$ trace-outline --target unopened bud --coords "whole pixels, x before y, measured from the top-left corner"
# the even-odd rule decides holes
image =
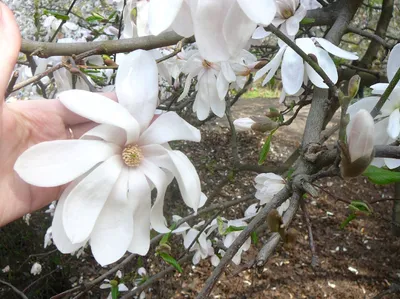
[[[318,58],[313,54],[309,53],[308,55],[312,60],[318,64]]]
[[[252,120],[256,122],[250,126],[254,131],[263,132],[271,131],[275,129],[280,125],[274,121],[273,121],[268,117],[251,117]]]
[[[265,114],[265,116],[272,118],[275,118],[280,116],[280,114],[279,110],[274,107],[270,107],[268,111]]]
[[[281,228],[281,225],[283,225],[282,217],[276,209],[272,209],[268,214],[267,219],[267,223],[269,228],[271,232],[279,232]]]
[[[357,95],[359,88],[361,80],[361,78],[359,75],[355,75],[350,79],[348,87],[348,96],[352,99]]]

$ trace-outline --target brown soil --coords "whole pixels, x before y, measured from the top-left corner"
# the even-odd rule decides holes
[[[234,275],[239,268],[231,264],[214,289],[212,298],[372,298],[400,281],[400,261],[397,256],[400,248],[400,238],[392,236],[390,219],[392,202],[386,201],[373,205],[374,213],[370,216],[361,216],[352,222],[344,229],[340,229],[340,225],[350,213],[346,205],[336,199],[368,201],[393,197],[393,186],[375,186],[362,177],[344,182],[338,178],[321,180],[317,182],[321,189],[319,198],[306,198],[311,220],[319,264],[315,269],[310,265],[311,259],[307,230],[300,211],[291,225],[299,231],[300,235],[294,248],[289,251],[280,245],[264,267],[260,269],[250,269]],[[108,270],[99,268],[89,253],[79,259],[55,252],[54,245],[44,251],[41,240],[50,221],[49,216],[43,212],[33,214],[30,227],[20,220],[0,229],[0,269],[10,264],[11,272],[6,274],[0,272],[0,279],[8,281],[22,290],[34,282],[25,292],[29,298],[47,298],[69,288],[82,277],[85,282]],[[209,195],[221,181],[227,177],[230,163],[230,137],[226,120],[222,119],[203,127],[203,140],[201,144],[175,144],[186,152],[194,163],[200,174],[205,192]],[[194,298],[214,269],[208,259],[195,266],[185,265],[183,274],[174,274],[155,284],[147,294],[149,298]],[[307,114],[306,109],[290,128],[281,129],[274,137],[266,165],[276,165],[287,158],[300,142]],[[226,201],[254,193],[253,181],[255,174],[241,172],[236,180],[223,187],[213,202]],[[239,133],[239,155],[243,162],[256,164],[263,135],[258,133]],[[261,99],[240,100],[233,111],[234,118],[253,115],[261,115],[266,106],[277,101]],[[152,275],[167,266],[152,254],[150,260],[143,262]],[[242,264],[253,259],[268,235],[260,236],[259,243],[242,255]],[[167,213],[185,215],[188,211],[176,200],[170,200]],[[30,268],[35,261],[42,262],[43,271],[40,277],[29,275]],[[224,213],[225,217],[242,217],[246,204]],[[0,298],[18,298],[9,288],[0,285]],[[96,288],[86,298],[104,298],[109,294]],[[132,278],[136,271],[137,263],[123,268],[125,274]],[[391,294],[383,298],[400,298],[400,295]],[[349,267],[355,268],[359,273],[350,272]],[[169,196],[178,196],[172,189]],[[173,248],[173,252],[179,252],[182,248]],[[45,252],[43,256],[28,256]]]

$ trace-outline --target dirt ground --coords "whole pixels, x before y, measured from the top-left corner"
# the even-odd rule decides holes
[[[347,181],[336,178],[317,181],[321,193],[318,198],[306,198],[311,221],[319,263],[316,268],[311,267],[311,253],[309,247],[307,229],[300,211],[291,225],[300,232],[295,248],[288,250],[280,245],[263,268],[245,270],[237,275],[238,266],[230,265],[212,292],[213,298],[372,298],[393,285],[400,283],[400,261],[398,257],[400,238],[392,236],[390,219],[392,201],[383,201],[373,205],[373,215],[362,216],[351,222],[344,230],[339,227],[350,213],[346,205],[336,199],[369,201],[393,197],[393,186],[376,186],[361,177]],[[0,272],[0,279],[11,282],[31,298],[48,298],[84,281],[92,280],[110,268],[99,268],[89,253],[78,258],[58,253],[53,246],[43,250],[43,236],[52,219],[41,211],[32,215],[30,227],[20,220],[0,229],[0,270],[9,264],[11,271],[7,273]],[[209,196],[218,184],[227,177],[230,160],[230,136],[225,119],[219,119],[202,129],[203,140],[201,144],[176,144],[179,148],[183,148],[198,169],[203,185],[203,189]],[[194,298],[213,269],[208,259],[195,266],[185,264],[183,274],[175,273],[153,285],[146,298]],[[285,160],[299,144],[307,115],[307,110],[303,110],[291,128],[282,128],[273,138],[271,149],[266,165],[276,165]],[[212,203],[231,200],[254,193],[253,180],[256,174],[245,171],[223,188]],[[242,162],[256,164],[261,143],[264,137],[261,133],[239,133],[239,154]],[[266,105],[276,104],[278,100],[254,99],[240,100],[232,111],[234,118],[261,114]],[[151,275],[168,266],[152,255],[148,261],[141,261],[148,269]],[[261,234],[258,244],[242,255],[243,264],[253,259],[267,237]],[[168,210],[183,215],[189,211],[175,200],[168,203]],[[137,261],[123,268],[127,280],[133,279],[138,265]],[[35,261],[42,263],[43,269],[41,276],[34,277],[28,272]],[[242,216],[247,205],[242,205],[224,214],[225,218]],[[0,285],[0,298],[20,298],[7,287]],[[108,292],[95,288],[86,298],[106,298]],[[391,294],[383,298],[400,298],[399,294]],[[172,189],[172,197],[177,196]],[[350,271],[349,266],[356,270]],[[178,252],[182,249],[174,248]]]

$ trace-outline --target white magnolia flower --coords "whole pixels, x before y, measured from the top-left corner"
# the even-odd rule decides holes
[[[256,123],[252,118],[246,117],[247,118],[242,118],[236,119],[233,123],[237,131],[247,131],[252,129],[252,125]]]
[[[39,263],[35,262],[32,267],[31,270],[31,274],[35,276],[35,275],[39,275],[41,273],[42,269],[41,263],[40,265]]]
[[[100,285],[100,289],[108,289],[112,288],[111,284],[109,279],[104,279],[104,283]],[[118,285],[118,291],[120,292],[124,292],[129,291],[128,287],[123,283],[121,281]],[[116,276],[118,279],[122,279],[122,273],[119,269],[116,274]],[[107,298],[108,299],[112,299],[112,292],[110,292]]]
[[[360,158],[366,157],[370,158],[374,149],[374,121],[372,117],[369,112],[364,109],[360,109],[352,118],[346,128],[347,137],[347,141],[351,163]]]
[[[254,79],[257,80],[267,74],[263,82],[263,86],[270,81],[277,71],[281,64],[282,81],[284,91],[289,95],[294,95],[298,93],[301,88],[302,84],[310,79],[313,84],[320,88],[328,88],[321,77],[317,73],[308,63],[304,63],[303,59],[292,49],[286,45],[283,45],[275,56],[270,62],[257,72]],[[336,66],[328,52],[336,56],[351,60],[359,59],[356,54],[346,51],[336,46],[330,42],[322,38],[299,38],[294,41],[305,53],[314,55],[317,60],[319,65],[326,73],[333,83],[337,83],[338,77]],[[316,46],[317,42],[321,47]]]
[[[187,250],[189,247],[196,238],[199,234],[199,236],[194,245],[190,249],[189,251],[196,251],[192,259],[193,264],[196,265],[200,262],[201,259],[204,259],[214,254],[214,250],[211,244],[211,240],[207,240],[208,235],[204,232],[200,232],[197,228],[201,227],[206,222],[202,221],[188,230],[188,231],[182,233],[184,240],[184,246]]]
[[[26,213],[23,217],[23,219],[28,226],[30,225],[31,214],[29,212],[27,215]]]
[[[258,175],[257,175],[255,179],[257,192],[256,192],[255,197],[260,200],[260,205],[263,205],[271,201],[274,196],[285,187],[285,180],[280,176],[273,173],[263,173]],[[289,200],[286,200],[281,206],[277,208],[278,212],[282,215],[284,211],[288,209],[290,202]]]
[[[280,26],[280,30],[289,36],[295,36],[299,29],[301,20],[305,17],[307,12],[307,8],[298,0],[276,0],[277,10],[276,16],[272,22],[273,26]]]
[[[203,120],[208,117],[210,110],[219,117],[223,117],[226,107],[225,97],[228,92],[231,83],[234,83],[239,88],[244,86],[248,75],[254,67],[256,60],[254,55],[244,50],[240,53],[241,55],[229,61],[225,61],[217,63],[210,62],[202,57],[199,51],[193,50],[189,53],[186,53],[188,59],[186,63],[182,68],[182,72],[188,75],[186,79],[184,90],[178,101],[183,99],[188,94],[192,79],[197,76],[197,83],[196,87],[197,92],[192,111],[196,112],[199,120]]]
[[[221,0],[217,1],[209,0],[199,0],[195,1],[185,0],[174,0],[170,1],[158,0],[150,0],[149,17],[149,27],[151,32],[156,35],[170,28],[180,35],[188,37],[194,34],[202,57],[208,61],[213,62],[226,61],[231,57],[235,57],[245,46],[256,28],[257,23],[266,26],[270,24],[276,12],[275,2],[271,0]]]
[[[8,273],[10,270],[10,266],[8,265],[2,269],[2,273]]]
[[[47,210],[46,209],[45,213],[49,213],[52,216],[54,216],[56,205],[56,201],[53,201],[49,206]]]
[[[232,262],[236,264],[237,265],[239,265],[241,261],[241,257],[242,253],[246,251],[250,248],[251,244],[251,238],[248,238],[245,242],[239,249],[238,251],[232,259]],[[223,243],[225,247],[229,248],[240,234],[241,234],[241,231],[235,231],[228,233],[224,238]],[[238,219],[236,220],[229,220],[226,225],[227,225],[227,228],[231,226],[240,227],[247,226],[247,223],[242,220]]]
[[[386,145],[395,141],[398,137],[400,133],[400,84],[398,84],[392,92],[380,111],[381,113],[375,118],[374,139],[374,145]],[[347,111],[351,119],[355,116],[357,112],[363,109],[369,112],[375,107],[380,98],[379,96],[373,96],[361,99],[349,107]],[[390,82],[400,66],[400,44],[397,44],[392,50],[389,56],[387,66],[387,76]],[[379,167],[386,165],[389,169],[394,169],[400,166],[400,159],[382,158],[375,158],[370,164]],[[389,84],[386,83],[379,83],[371,86],[373,93],[378,94],[383,94]]]
[[[40,143],[28,149],[17,160],[14,168],[23,180],[35,186],[44,187],[58,186],[71,182],[61,196],[57,205],[52,225],[54,243],[62,253],[71,253],[89,242],[94,256],[101,265],[113,263],[123,256],[127,250],[133,253],[145,255],[150,247],[150,224],[157,232],[169,233],[163,214],[164,196],[167,187],[173,177],[177,179],[184,201],[188,206],[196,211],[199,206],[201,198],[200,182],[196,170],[188,158],[180,151],[171,150],[168,141],[179,140],[200,141],[200,132],[173,112],[162,114],[152,123],[158,99],[158,81],[157,66],[152,56],[144,50],[137,50],[128,55],[120,66],[116,79],[116,92],[119,100],[119,104],[98,94],[77,90],[67,91],[59,95],[60,102],[72,112],[100,124],[82,136],[80,140],[60,140]],[[151,208],[151,192],[152,188],[157,188],[157,196]]]
[[[45,248],[51,245],[52,243],[52,228],[51,226],[47,229],[44,239],[44,248]]]

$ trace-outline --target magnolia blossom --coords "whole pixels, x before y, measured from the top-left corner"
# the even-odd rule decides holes
[[[188,75],[186,79],[184,91],[178,100],[182,100],[189,92],[192,78],[197,77],[198,82],[196,86],[197,93],[193,107],[193,111],[196,112],[199,120],[203,120],[207,118],[211,110],[216,116],[223,117],[226,107],[225,97],[228,92],[231,83],[235,83],[238,87],[242,87],[245,83],[246,77],[254,66],[256,62],[255,56],[244,50],[241,52],[241,56],[229,61],[215,63],[208,61],[202,57],[199,51],[193,50],[189,53],[187,53],[188,59],[186,63],[182,68],[182,72]]]
[[[182,36],[188,37],[194,34],[202,57],[208,61],[213,62],[226,61],[231,57],[235,57],[245,46],[256,28],[257,24],[266,26],[270,24],[276,12],[275,2],[272,0],[200,0],[195,1],[187,0],[174,0],[170,1],[158,0],[151,0],[149,10],[149,27],[152,34],[156,35],[170,28]]]
[[[52,243],[52,228],[51,226],[47,229],[44,239],[44,248],[45,248],[51,245]]]
[[[307,11],[308,10],[317,8],[322,6],[315,0],[276,0],[277,11],[275,17],[272,22],[273,25],[279,27],[282,32],[286,35],[292,38],[296,35],[299,30],[300,23],[306,15]],[[254,31],[252,38],[255,39],[263,39],[271,34],[268,32],[261,26]]]
[[[200,204],[201,194],[199,177],[192,163],[182,152],[170,149],[168,141],[179,140],[200,141],[200,132],[173,112],[162,114],[152,122],[158,99],[158,79],[157,66],[152,56],[144,50],[137,50],[126,56],[118,71],[116,79],[116,92],[119,100],[119,104],[101,95],[78,90],[65,91],[59,95],[60,102],[71,111],[99,124],[85,134],[78,140],[60,140],[40,143],[28,149],[17,160],[14,168],[23,180],[35,186],[44,187],[58,186],[71,182],[62,194],[57,205],[52,225],[53,240],[58,249],[64,253],[72,253],[89,242],[94,256],[101,265],[107,265],[116,261],[124,255],[126,251],[143,255],[147,254],[150,244],[150,222],[153,229],[162,233],[169,232],[163,213],[164,195],[167,187],[174,176],[177,180],[185,204],[196,211]],[[157,189],[157,196],[151,208],[151,192],[153,188]]]
[[[109,279],[104,279],[104,283],[100,285],[100,289],[108,289],[112,288],[112,286]],[[120,292],[124,292],[129,291],[128,287],[123,283],[121,282],[119,282],[118,287],[118,291]],[[118,278],[118,280],[122,279],[122,273],[119,269],[116,274],[116,278]],[[107,297],[107,299],[112,299],[112,293],[111,291]]]
[[[380,115],[375,117],[374,138],[374,145],[386,145],[395,141],[398,137],[400,133],[400,113],[399,109],[400,105],[400,83],[394,89],[380,111]],[[375,107],[380,98],[379,96],[373,96],[361,99],[349,107],[347,112],[349,113],[351,119],[355,116],[357,112],[363,109],[369,112]],[[390,82],[400,66],[400,44],[397,44],[392,50],[389,56],[387,66],[387,76]],[[391,170],[400,166],[400,159],[382,158],[375,158],[370,164],[379,167],[386,165]],[[373,94],[382,94],[389,85],[386,83],[379,83],[371,86]]]
[[[232,259],[232,262],[238,265],[241,263],[241,257],[242,253],[248,251],[251,245],[251,238],[248,238],[245,242],[239,249],[235,255]],[[241,231],[235,231],[228,233],[225,237],[223,241],[224,246],[228,248],[231,246],[236,239],[241,233]],[[226,225],[228,227],[232,226],[237,227],[246,227],[247,223],[242,220],[238,219],[236,220],[229,220]]]
[[[260,200],[260,205],[266,204],[272,200],[275,195],[285,187],[285,180],[280,176],[273,173],[263,173],[258,175],[257,175],[255,179],[257,192],[256,192],[255,197]],[[290,200],[286,200],[281,206],[277,208],[278,212],[282,215],[288,208],[290,204]]]
[[[258,80],[266,74],[263,84],[264,85],[270,81],[277,71],[281,64],[282,81],[284,91],[289,95],[295,95],[300,91],[302,84],[310,79],[313,84],[320,88],[328,88],[324,81],[310,65],[304,62],[302,58],[291,48],[284,44],[275,56],[270,62],[257,72],[254,79]],[[337,83],[338,77],[336,66],[328,52],[336,56],[351,60],[359,59],[356,54],[346,51],[336,46],[330,42],[322,38],[299,38],[294,41],[305,53],[314,55],[317,60],[319,65],[329,77],[333,83]],[[317,47],[317,43],[322,47]]]
[[[31,272],[31,274],[35,276],[40,274],[42,270],[42,268],[41,264],[40,264],[36,262],[32,265]]]
[[[296,35],[299,29],[300,23],[305,16],[307,12],[307,8],[298,0],[276,0],[277,10],[276,16],[272,22],[272,24],[276,26],[280,26],[280,29],[285,33],[290,36]]]

